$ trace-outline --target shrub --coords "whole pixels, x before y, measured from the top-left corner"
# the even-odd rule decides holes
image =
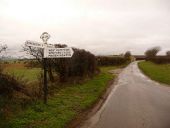
[[[53,66],[59,75],[60,77],[60,81],[63,82],[67,81],[69,78],[78,77],[93,76],[97,70],[97,65],[95,56],[89,52],[82,49],[80,49],[74,48],[74,56],[73,54],[72,58],[62,59],[54,59],[54,64]]]
[[[170,63],[170,57],[164,56],[159,56],[151,58],[149,60],[157,64],[161,64]]]
[[[116,65],[114,66],[119,65],[121,65],[126,63],[130,60],[129,59],[122,57],[115,57],[111,56],[113,57],[103,56],[99,56],[98,55],[97,60],[98,65],[103,66],[107,66]]]
[[[28,93],[25,89],[23,84],[17,80],[14,76],[12,76],[5,74],[0,73],[0,82],[1,80],[0,87],[0,95],[2,96],[11,97],[14,91],[18,91],[24,93],[24,94],[29,95]]]

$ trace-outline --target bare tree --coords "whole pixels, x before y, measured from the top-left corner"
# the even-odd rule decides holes
[[[40,64],[43,69],[44,64],[43,57],[44,52],[43,54],[43,49],[41,48],[36,48],[28,46],[24,46],[23,49],[25,52],[28,52],[26,53],[34,57]],[[52,61],[53,60],[49,59],[47,60],[47,64],[48,68],[47,66],[49,78],[52,83],[54,81],[54,77],[52,71],[52,66],[51,68],[52,64],[51,65]]]
[[[33,57],[43,66],[43,49],[39,48],[32,47],[28,46],[24,45],[26,46],[23,46],[23,51],[25,51],[25,52]]]
[[[7,45],[4,45],[0,44],[0,54],[7,49]],[[0,73],[2,73],[3,69],[1,63],[0,64]]]
[[[170,57],[170,51],[167,51],[166,54],[167,57]]]
[[[125,58],[130,59],[131,56],[131,52],[129,51],[127,51],[124,55]]]
[[[157,53],[162,49],[158,46],[156,47],[155,47],[148,49],[145,53],[145,54],[148,59],[156,57]]]
[[[6,50],[7,49],[7,45],[4,45],[0,44],[0,53]]]

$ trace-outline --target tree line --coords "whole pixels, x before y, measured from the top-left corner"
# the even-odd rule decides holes
[[[157,47],[153,47],[145,51],[146,60],[151,61],[158,64],[169,63],[170,63],[170,51],[167,51],[166,54],[167,55],[161,56],[157,54],[161,51],[161,47],[155,46]]]

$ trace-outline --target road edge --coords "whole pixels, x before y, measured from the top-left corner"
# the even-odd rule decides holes
[[[115,76],[114,78],[107,83],[107,87],[101,96],[91,107],[84,111],[79,113],[77,117],[70,122],[68,124],[66,127],[67,128],[80,128],[87,120],[98,112],[101,108],[114,88],[118,81],[118,77],[119,75],[125,67],[124,68],[120,68],[115,70],[120,70],[119,72],[113,73]]]

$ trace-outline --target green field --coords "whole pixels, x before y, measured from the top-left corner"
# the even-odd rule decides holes
[[[18,68],[20,69],[15,68],[11,69],[12,68],[9,68],[5,70],[5,72],[11,75],[15,75],[17,77],[23,77],[23,79],[30,81],[35,81],[38,77],[39,72],[40,74],[41,69],[39,68],[30,68],[32,69],[24,68]]]
[[[25,80],[32,82],[32,81],[36,81],[38,78],[39,73],[40,75],[41,69],[42,68],[28,68],[24,67],[24,66],[21,62],[20,64],[16,63],[17,64],[10,64],[4,65],[4,73],[6,73],[13,76],[24,79]]]
[[[152,79],[161,83],[164,83],[170,85],[170,64],[157,64],[147,61],[141,61],[143,62],[139,62],[139,64],[138,64],[140,69],[144,72],[143,73],[150,77]]]
[[[15,109],[17,107],[14,107],[14,112],[7,121],[5,121],[1,120],[0,127],[7,128],[63,128],[82,111],[87,109],[93,105],[100,97],[103,93],[107,87],[107,83],[114,78],[114,75],[108,73],[109,70],[117,68],[118,67],[102,67],[101,69],[101,73],[90,80],[88,80],[82,84],[67,85],[62,88],[61,89],[56,91],[53,96],[50,96],[48,101],[48,105],[44,105],[40,100],[35,103],[22,110]],[[34,74],[36,74],[35,71]]]

